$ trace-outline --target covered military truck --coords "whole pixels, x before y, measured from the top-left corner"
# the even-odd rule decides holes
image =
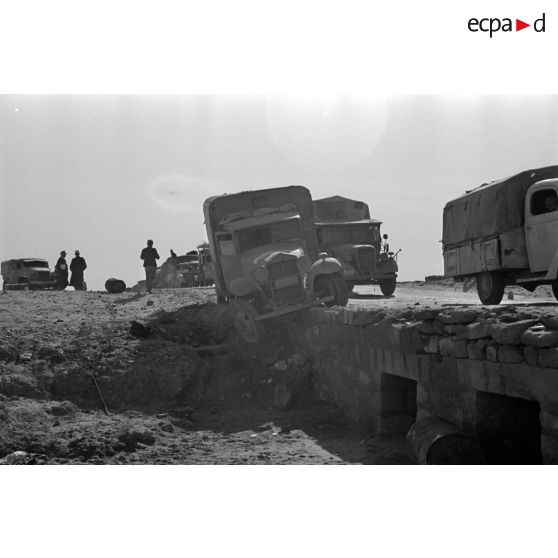
[[[301,185],[242,192],[212,197],[206,200],[203,207],[218,302],[229,302],[234,324],[244,339],[256,344],[264,335],[264,320],[280,319],[320,303],[346,305],[348,297],[342,274],[342,265],[337,259],[318,253],[318,244],[313,218],[312,200],[309,190]]]
[[[398,268],[396,255],[388,250],[382,250],[380,230],[382,222],[370,218],[369,208],[366,203],[338,196],[314,200],[314,215],[320,249],[341,261],[343,266],[343,275],[349,290],[353,289],[355,285],[378,284],[383,294],[389,297],[395,291]]]
[[[39,289],[54,289],[56,286],[56,278],[54,274],[50,269],[48,261],[40,258],[21,258],[8,260],[1,262],[1,272],[3,280],[3,290],[16,289],[22,290]]]
[[[447,203],[443,213],[443,251],[445,276],[459,278],[476,277],[478,294],[482,304],[499,304],[503,296],[505,285],[518,284],[532,292],[538,285],[551,284],[554,295],[558,300],[558,166],[550,166],[522,172],[505,179],[482,185]]]

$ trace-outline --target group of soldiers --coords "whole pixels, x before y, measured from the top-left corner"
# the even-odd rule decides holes
[[[59,290],[64,290],[68,285],[73,286],[75,290],[86,290],[86,284],[84,280],[84,272],[87,267],[85,259],[80,256],[80,250],[75,250],[75,256],[71,261],[69,269],[66,260],[66,251],[60,251],[60,256],[55,266],[55,275],[57,284],[56,288]],[[71,271],[70,281],[68,281],[69,271]]]
[[[86,261],[80,254],[79,250],[75,250],[75,256],[68,267],[66,259],[67,254],[64,250],[60,252],[60,256],[55,266],[55,274],[58,290],[64,290],[68,285],[73,286],[75,290],[86,290],[86,284],[84,280],[84,272],[87,267]],[[142,251],[140,256],[144,263],[146,278],[146,288],[147,292],[151,293],[154,285],[157,262],[159,255],[153,245],[153,240],[148,240],[147,245]],[[171,254],[175,257],[177,256],[171,249]],[[71,272],[70,280],[68,281],[69,272]]]
[[[69,267],[66,258],[66,251],[62,250],[55,266],[56,290],[65,290],[67,286],[72,286],[76,290],[86,290],[86,284],[84,280],[84,272],[87,267],[86,261],[80,254],[79,250],[75,250],[75,256],[71,261]],[[156,267],[156,261],[159,257],[152,240],[148,240],[147,247],[142,250],[141,258],[144,262],[147,284],[147,291],[151,292],[154,283]],[[68,282],[69,273],[71,272],[70,280]]]

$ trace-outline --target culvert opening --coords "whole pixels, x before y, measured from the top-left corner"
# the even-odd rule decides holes
[[[476,430],[488,464],[542,464],[541,442],[540,406],[538,402],[519,398],[488,393],[478,391],[476,395],[477,413],[477,425]]]
[[[393,434],[406,433],[415,421],[417,413],[417,382],[414,380],[398,376],[392,374],[384,373],[381,379],[381,428],[382,434]]]

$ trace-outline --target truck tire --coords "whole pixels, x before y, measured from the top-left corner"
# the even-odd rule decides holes
[[[558,300],[558,283],[556,282],[551,285],[552,291],[553,294],[556,300]]]
[[[109,278],[105,283],[105,288],[108,293],[115,294],[123,293],[126,289],[126,285],[124,281],[116,278]],[[83,290],[86,290],[85,282],[83,282],[84,288]]]
[[[265,330],[262,322],[255,319],[258,315],[257,310],[247,301],[239,298],[229,300],[229,304],[234,325],[241,336],[245,341],[251,344],[257,344],[262,340],[265,334]]]
[[[345,306],[348,301],[348,290],[345,282],[340,274],[330,274],[328,275],[319,275],[314,282],[314,291],[319,299],[333,296],[333,299],[324,303],[328,306],[332,306],[336,305],[341,306]]]
[[[393,295],[394,292],[396,287],[396,278],[388,278],[390,279],[386,279],[379,281],[379,285],[382,292],[384,296],[389,296]]]
[[[486,271],[477,275],[477,290],[479,298],[483,305],[496,305],[500,303],[503,297],[505,286],[505,281],[504,276],[501,272]]]

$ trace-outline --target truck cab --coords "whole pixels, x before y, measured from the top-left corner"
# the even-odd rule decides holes
[[[525,236],[530,272],[546,272],[556,266],[555,258],[558,253],[558,179],[549,179],[538,182],[530,187],[527,193],[525,207]]]
[[[343,268],[343,275],[350,292],[355,285],[378,284],[383,294],[388,297],[395,291],[398,268],[396,255],[388,250],[383,249],[380,231],[381,221],[370,218],[368,205],[363,202],[337,196],[314,201],[314,208],[319,248],[342,262]]]
[[[329,305],[345,305],[348,297],[342,274],[342,266],[339,261],[324,254],[318,255],[316,232],[312,219],[312,203],[309,191],[300,186],[251,191],[208,198],[203,206],[213,268],[217,300],[230,304],[234,324],[244,339],[256,344],[264,335],[264,321],[291,316],[304,309],[322,303]]]

